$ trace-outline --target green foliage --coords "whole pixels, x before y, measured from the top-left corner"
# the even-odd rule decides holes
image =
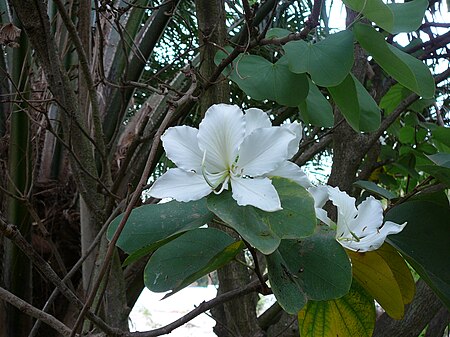
[[[302,40],[289,42],[283,47],[289,62],[289,69],[296,74],[309,73],[314,83],[320,86],[328,87],[337,85],[343,81],[349,73],[353,64],[353,32],[345,30],[329,36],[325,39],[316,43],[309,43]]]
[[[415,0],[403,3],[398,3],[386,4],[381,0],[368,0],[364,1],[356,0],[344,0],[343,2],[349,7],[354,10],[361,13],[370,20],[374,22],[379,26],[390,33],[394,34],[402,32],[410,32],[415,30],[419,27],[421,23],[428,5],[428,1],[424,0]]]
[[[290,71],[288,65],[288,60],[284,57],[273,63],[258,55],[240,55],[233,64],[232,69],[228,68],[224,71],[224,75],[229,75],[231,80],[238,84],[241,90],[254,99],[259,100],[271,100],[283,105],[295,107],[306,98],[308,91],[308,82],[306,74],[295,74]],[[226,55],[222,50],[216,54],[216,63],[218,64]]]
[[[375,60],[385,71],[401,84],[407,88],[415,92],[420,96],[427,98],[433,97],[435,90],[434,80],[427,66],[417,59],[410,55],[387,43],[384,39],[383,35],[370,26],[365,24],[354,24],[354,33],[356,38],[360,44]]]
[[[355,131],[374,131],[379,127],[381,118],[379,107],[361,83],[351,74],[349,74],[344,81],[337,86],[328,88],[329,91],[335,102],[339,107],[346,120],[352,127]]]
[[[137,208],[133,210],[117,242],[117,246],[129,253],[133,253],[139,250],[142,256],[142,248],[144,248],[145,254],[149,253],[168,241],[166,239],[174,238],[180,233],[200,227],[210,221],[213,217],[213,215],[206,206],[206,201],[202,199],[194,202],[186,203],[173,201],[161,204],[145,205]],[[120,215],[109,225],[107,235],[110,240],[124,215]]]
[[[185,287],[201,277],[221,267],[233,259],[235,255],[241,251],[243,247],[243,241],[235,242],[233,238],[222,231],[212,228],[200,228],[188,232],[184,234],[160,248],[151,256],[144,271],[144,283],[151,291],[160,292],[172,290],[171,295]]]
[[[300,334],[303,337],[350,336],[371,337],[374,329],[376,316],[374,301],[354,279],[350,291],[343,297],[337,299],[326,301],[309,301],[306,306],[298,314],[298,319]]]
[[[392,209],[387,213],[386,218],[397,223],[408,222],[404,230],[400,233],[389,237],[389,242],[400,251],[417,272],[428,284],[448,307],[450,307],[450,270],[448,267],[448,257],[450,257],[450,215],[450,208],[447,200],[444,197],[444,203],[434,196],[432,200],[427,199],[423,200],[419,199],[406,202]]]
[[[265,254],[269,254],[275,251],[282,239],[299,239],[311,235],[314,231],[316,223],[316,218],[314,208],[314,202],[310,194],[302,187],[288,179],[276,178],[273,183],[280,197],[281,203],[283,210],[275,212],[264,212],[252,206],[238,206],[236,202],[231,196],[231,192],[225,191],[219,195],[210,195],[208,198],[208,207],[214,213],[230,227],[237,231],[243,238],[253,246]]]
[[[298,107],[300,112],[301,117],[304,122],[317,126],[332,127],[334,122],[332,106],[328,101],[322,94],[317,86],[308,78],[309,84],[309,91],[307,96],[305,100],[300,103]]]
[[[295,314],[306,304],[307,300],[325,300],[338,298],[348,293],[351,283],[351,266],[347,255],[342,247],[334,238],[334,232],[318,229],[314,235],[301,240],[283,240],[277,250],[266,257],[267,261],[270,284],[275,296],[283,309],[288,313]]]
[[[379,186],[373,182],[371,181],[367,181],[359,180],[354,183],[354,185],[362,189],[364,189],[374,195],[385,198],[389,200],[395,198],[396,196],[395,194]]]

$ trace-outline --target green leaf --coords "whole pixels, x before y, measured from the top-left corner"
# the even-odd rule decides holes
[[[445,206],[438,202],[419,200],[412,200],[399,205],[391,209],[386,215],[386,219],[398,223],[408,222],[403,231],[398,234],[389,236],[388,240],[394,247],[398,249],[419,274],[437,294],[446,305],[450,308],[450,268],[448,268],[448,259],[450,256],[450,208],[448,202]]]
[[[354,280],[352,286],[348,294],[338,299],[327,301],[309,301],[306,307],[298,313],[299,330],[302,337],[331,337],[329,336],[350,337],[354,336],[363,337],[368,337],[372,336],[375,324],[376,316],[374,301]]]
[[[235,230],[248,242],[263,253],[268,254],[272,253],[278,246],[282,238],[296,239],[305,237],[311,235],[314,231],[316,221],[313,198],[303,187],[287,179],[278,178],[274,178],[272,182],[278,192],[283,210],[275,212],[265,212],[254,207],[250,206],[238,206],[236,202],[232,197],[231,192],[225,191],[218,195],[210,195],[208,198],[208,208],[229,226]]]
[[[404,314],[404,305],[402,292],[388,261],[385,260],[385,256],[377,251],[373,251],[362,253],[347,251],[352,261],[353,273],[354,278],[358,281],[369,294],[374,297],[377,301],[384,309],[388,315],[395,319],[401,319]]]
[[[289,61],[289,69],[293,72],[298,74],[308,72],[313,80],[317,85],[326,87],[331,86],[335,86],[344,80],[350,71],[354,61],[353,52],[353,32],[346,30],[329,36],[323,40],[316,43],[308,43],[302,40],[296,41],[292,41],[283,46]]]
[[[426,155],[435,165],[432,164],[418,165],[418,169],[422,170],[428,173],[442,182],[448,186],[450,186],[450,153],[438,153],[431,155]]]
[[[409,89],[405,88],[402,84],[397,83],[391,87],[388,91],[382,98],[379,105],[381,109],[383,109],[386,115],[391,114],[404,99],[412,93]]]
[[[292,32],[286,29],[280,28],[272,28],[268,30],[265,37],[267,38],[265,39],[277,38],[281,38],[289,35],[293,33]]]
[[[393,199],[397,196],[396,195],[389,191],[379,186],[373,182],[369,181],[358,180],[353,184],[363,189],[364,189],[371,193],[389,200]]]
[[[213,215],[206,206],[206,200],[202,199],[197,201],[186,203],[174,201],[162,204],[144,205],[133,210],[117,242],[117,246],[129,254],[145,247],[150,248],[149,252],[157,248],[161,245],[167,242],[167,239],[180,233],[197,228],[207,223],[212,220]],[[119,215],[110,225],[107,232],[107,236],[110,241],[121,220],[124,215]]]
[[[322,94],[317,86],[308,78],[309,84],[309,90],[308,95],[305,100],[300,103],[298,108],[300,112],[301,117],[304,122],[310,124],[317,126],[328,127],[332,127],[334,122],[333,113],[332,107],[326,98]]]
[[[144,282],[147,288],[155,292],[164,292],[172,289],[172,294],[187,286],[199,278],[219,268],[229,262],[243,247],[243,241],[234,242],[233,238],[224,232],[213,228],[200,228],[188,232],[156,250],[149,260],[144,271]]]
[[[420,26],[424,17],[428,4],[428,0],[415,0],[402,3],[392,3],[387,5],[392,12],[394,17],[394,24],[392,29],[388,31],[394,34],[402,32],[411,32],[417,30]]]
[[[357,0],[344,0],[343,2],[349,7],[354,10],[361,13],[370,20],[374,22],[379,26],[390,33],[395,34],[402,32],[410,32],[418,29],[422,21],[429,2],[426,0],[415,0],[403,3],[386,4],[381,0],[367,0],[363,1]]]
[[[308,82],[306,74],[294,74],[289,70],[286,57],[282,57],[274,64],[260,56],[254,55],[240,55],[233,64],[232,70],[229,68],[224,70],[224,76],[230,75],[230,79],[236,83],[245,93],[254,99],[259,100],[272,100],[277,102],[282,105],[296,107],[299,103],[305,99],[308,93]],[[218,63],[227,56],[221,51],[215,56],[215,62]]]
[[[439,126],[434,130],[432,131],[433,139],[433,140],[437,140],[439,142],[444,144],[449,147],[450,147],[450,128],[441,126]]]
[[[382,35],[369,25],[359,23],[354,25],[354,33],[356,38],[360,44],[375,60],[386,72],[401,84],[424,98],[429,98],[433,97],[435,90],[435,86],[434,81],[429,69],[424,63],[408,54],[403,52],[387,43]]]
[[[351,266],[347,255],[342,247],[335,239],[335,231],[319,230],[313,235],[301,240],[283,240],[276,251],[266,257],[268,266],[269,281],[274,294],[283,309],[288,313],[295,314],[303,307],[307,299],[318,300],[326,300],[341,297],[347,293],[351,284]]]
[[[414,144],[415,142],[415,128],[407,125],[406,125],[402,127],[399,132],[399,140],[404,144]]]
[[[381,120],[380,110],[376,103],[360,82],[351,74],[349,74],[344,81],[337,86],[328,88],[329,91],[332,97],[347,121],[355,131],[374,131],[379,127]]]

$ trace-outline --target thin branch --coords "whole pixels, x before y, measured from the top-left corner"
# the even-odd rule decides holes
[[[32,246],[22,235],[15,225],[9,224],[1,212],[0,214],[0,232],[7,238],[14,242],[17,246],[30,260],[33,264],[50,282],[54,284],[65,297],[78,308],[83,308],[83,303],[58,276],[48,263],[36,252]],[[103,330],[113,336],[118,335],[118,330],[110,327],[100,318],[90,311],[88,311],[87,314],[88,318]]]
[[[153,330],[145,332],[133,332],[125,333],[121,336],[126,337],[153,337],[168,334],[177,328],[185,324],[194,318],[216,306],[224,303],[237,297],[245,295],[260,290],[261,286],[259,279],[250,283],[245,287],[227,292],[207,302],[203,302],[197,307],[193,310],[188,313],[177,320],[163,327]],[[267,274],[265,277],[267,278]]]
[[[109,225],[115,217],[119,214],[123,204],[119,204],[116,208],[111,214],[88,248],[80,258],[65,276],[62,280],[63,283],[69,281],[74,275],[84,262],[94,250],[98,245],[100,241],[105,233]],[[43,312],[47,312],[50,308],[59,293],[59,289],[55,288],[46,302],[42,310]],[[40,322],[39,318],[35,323],[28,337],[35,337],[39,329],[41,320]]]
[[[51,327],[64,336],[70,337],[71,329],[65,325],[60,321],[53,316],[42,311],[16,296],[5,289],[0,287],[0,299],[1,299],[9,303],[18,309],[25,314],[44,322]]]

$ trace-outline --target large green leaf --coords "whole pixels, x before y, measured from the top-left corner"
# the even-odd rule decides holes
[[[429,2],[426,0],[415,0],[402,3],[385,4],[382,0],[367,0],[363,1],[359,0],[342,0],[346,5],[355,11],[359,12],[382,28],[391,33],[394,34],[402,32],[410,32],[418,29],[422,21]]]
[[[382,35],[369,25],[359,23],[354,25],[354,30],[355,36],[360,44],[375,60],[386,72],[401,84],[424,98],[429,98],[433,97],[435,90],[434,80],[427,66],[419,60],[387,43]]]
[[[308,82],[306,74],[295,74],[289,70],[287,57],[281,57],[275,64],[260,56],[254,55],[240,55],[233,64],[232,70],[230,67],[224,70],[224,74],[237,84],[245,93],[254,99],[259,100],[273,100],[283,105],[295,107],[306,98],[308,91]],[[218,63],[227,56],[221,51],[215,56],[215,62]]]
[[[128,253],[132,253],[145,247],[149,248],[148,253],[167,241],[168,238],[176,236],[178,234],[201,226],[212,220],[213,215],[206,206],[206,200],[202,199],[194,202],[185,203],[174,201],[162,204],[144,205],[133,210],[117,242],[117,246]],[[119,215],[110,225],[107,234],[108,240],[112,237],[123,216]]]
[[[379,127],[381,119],[380,110],[376,103],[360,82],[351,74],[349,74],[344,81],[337,86],[328,88],[329,91],[332,97],[347,121],[355,131],[374,131]]]
[[[338,299],[326,301],[309,301],[304,309],[298,313],[298,319],[300,334],[303,337],[329,337],[333,336],[346,337],[368,337],[372,336],[376,317],[375,307],[373,299],[354,281],[350,290],[346,295]]]
[[[229,226],[235,230],[248,242],[253,246],[265,254],[270,254],[278,247],[281,239],[293,239],[302,238],[311,235],[314,231],[316,221],[313,198],[303,187],[287,179],[275,178],[272,181],[280,197],[281,203],[283,210],[275,212],[264,212],[252,206],[238,206],[236,201],[232,197],[231,192],[225,191],[218,195],[210,195],[208,198],[208,208],[213,212]]]
[[[274,294],[281,306],[287,313],[296,314],[304,305],[307,299],[316,300],[327,300],[341,297],[347,293],[351,284],[351,266],[347,255],[341,245],[334,239],[335,231],[319,230],[313,235],[301,240],[283,240],[277,250],[266,257],[267,261],[270,284]]]
[[[213,228],[200,228],[188,232],[156,250],[149,260],[144,271],[144,282],[147,288],[155,292],[164,292],[172,289],[171,294],[187,286],[199,278],[219,268],[229,262],[243,247],[242,241],[234,242],[233,238],[224,232]]]
[[[308,72],[313,80],[317,85],[327,87],[336,85],[343,81],[350,71],[354,61],[353,54],[353,32],[346,30],[329,36],[325,39],[316,43],[308,43],[302,40],[289,42],[283,47],[289,62],[289,67],[291,71],[298,74]]]
[[[299,109],[301,117],[304,122],[317,126],[332,127],[334,121],[332,108],[330,104],[326,98],[322,94],[316,85],[308,78],[309,82],[309,90],[308,95],[304,101],[299,104]]]
[[[447,201],[446,206],[441,203],[427,200],[412,200],[399,205],[391,209],[386,215],[386,219],[400,223],[407,221],[408,223],[401,233],[389,236],[388,240],[393,246],[397,248],[408,261],[437,294],[446,305],[450,308],[450,270],[448,263],[450,256],[450,208]]]
[[[447,186],[450,186],[450,153],[438,153],[426,156],[435,164],[428,164],[418,165],[418,169],[425,171],[439,180]]]

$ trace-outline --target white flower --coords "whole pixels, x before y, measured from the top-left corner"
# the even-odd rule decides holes
[[[321,209],[327,200],[326,193],[337,209],[336,240],[344,247],[351,250],[361,252],[376,250],[382,245],[385,240],[387,235],[399,233],[405,227],[406,223],[400,225],[390,221],[386,221],[383,225],[383,209],[380,201],[371,196],[366,199],[356,207],[355,205],[356,199],[341,191],[336,187],[323,186],[311,188],[308,190],[313,196],[315,200],[316,214],[317,218],[330,226],[332,222],[327,216],[325,211]]]
[[[278,176],[289,178],[304,186],[309,187],[309,180],[300,168],[287,160],[297,152],[301,134],[301,125],[296,123],[280,127],[273,127],[267,115],[260,109],[248,109],[245,115],[236,105],[216,104],[208,109],[198,129],[186,126],[170,127],[161,138],[168,158],[176,164],[177,168],[170,169],[155,182],[150,190],[150,195],[159,198],[169,197],[184,202],[201,199],[213,191],[218,194],[231,185],[232,195],[239,205],[252,205],[266,211],[276,211],[281,209],[280,199],[269,177]]]

